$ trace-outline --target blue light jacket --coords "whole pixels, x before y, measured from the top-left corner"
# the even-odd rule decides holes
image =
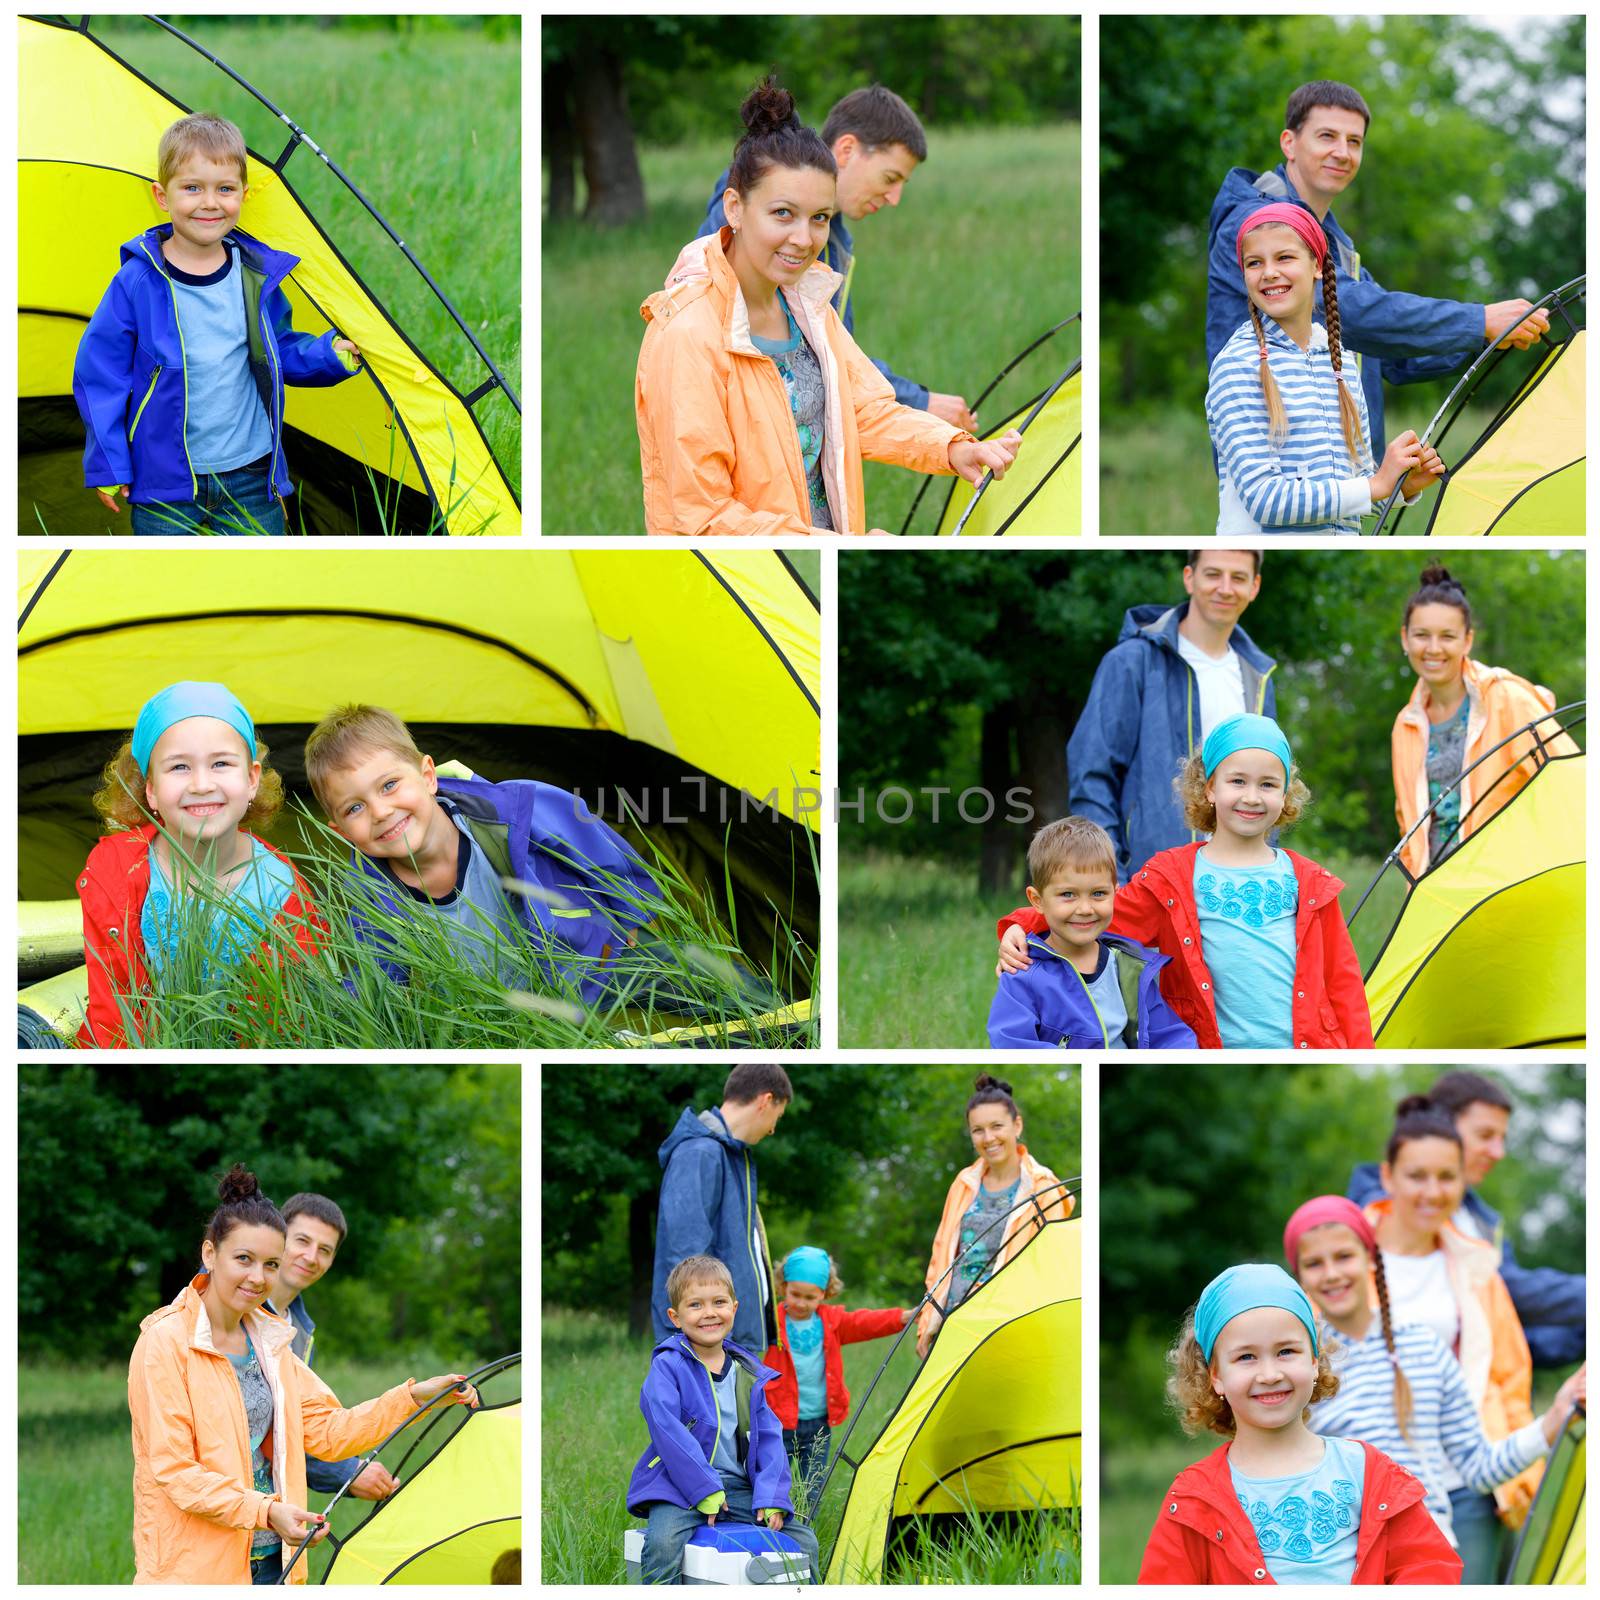
[[[176,292],[160,247],[172,230],[166,223],[122,245],[120,267],[81,337],[74,365],[74,398],[87,432],[83,472],[87,488],[127,485],[131,504],[178,504],[196,500],[199,487],[188,456],[185,433],[189,397],[185,353],[176,311]],[[332,386],[354,375],[333,347],[334,330],[319,336],[295,333],[282,282],[300,261],[234,229],[226,240],[239,249],[241,270],[253,280],[245,288],[246,305],[257,304],[263,358],[250,368],[272,429],[271,482],[276,495],[293,494],[281,440],[285,385]]]
[[[575,983],[585,1005],[607,993],[607,974],[598,964],[607,945],[613,961],[626,945],[627,934],[657,914],[661,889],[633,849],[571,792],[536,780],[512,780],[496,783],[479,778],[439,777],[438,792],[456,804],[471,823],[500,833],[507,848],[511,876],[560,895],[568,904],[559,908],[516,893],[508,897],[536,949],[548,952],[540,967],[552,983]],[[414,914],[411,900],[378,863],[352,850],[352,866],[366,894],[389,914],[404,918]],[[357,939],[391,950],[393,941],[371,922],[355,914],[351,924]],[[385,954],[380,963],[393,981],[407,983],[410,975],[403,963]],[[598,874],[604,873],[622,881],[642,904],[636,906]],[[567,966],[560,957],[565,950],[587,958],[579,967]]]
[[[687,1107],[657,1153],[663,1172],[658,1208],[651,1304],[656,1337],[667,1338],[676,1331],[667,1314],[666,1278],[677,1263],[695,1255],[712,1255],[729,1267],[738,1306],[732,1337],[745,1346],[764,1350],[776,1343],[777,1331],[772,1306],[764,1230],[760,1221],[757,1164],[750,1147],[730,1134],[717,1109],[696,1113]]]
[[[1465,1193],[1464,1205],[1501,1249],[1500,1275],[1510,1294],[1521,1323],[1535,1367],[1566,1367],[1585,1358],[1586,1320],[1586,1275],[1566,1273],[1554,1268],[1527,1268],[1518,1263],[1500,1216],[1473,1188]],[[1378,1163],[1364,1163],[1353,1168],[1346,1196],[1362,1207],[1384,1196]]]
[[[831,303],[847,330],[854,336],[854,301],[851,288],[853,241],[842,212],[836,212],[831,219],[829,237],[820,260],[841,275],[842,282]],[[891,385],[899,403],[918,409],[927,409],[930,392],[928,387],[897,375],[886,362],[868,356],[872,364]],[[712,192],[706,216],[694,237],[701,237],[718,232],[727,222],[723,204],[723,196],[728,186],[731,168],[723,171]]]
[[[1460,369],[1484,348],[1484,309],[1482,305],[1384,290],[1359,260],[1354,244],[1330,210],[1321,223],[1335,257],[1342,346],[1361,354],[1361,387],[1367,403],[1373,458],[1381,462],[1385,448],[1383,382],[1400,385],[1442,376]],[[1213,201],[1210,215],[1206,331],[1206,364],[1208,370],[1230,337],[1249,317],[1249,306],[1237,257],[1237,230],[1248,214],[1266,204],[1281,201],[1305,205],[1288,178],[1284,162],[1261,175],[1242,166],[1230,169]],[[1316,285],[1315,320],[1322,321],[1321,282]]]
[[[987,1024],[991,1049],[1113,1049],[1083,975],[1043,939],[1028,937],[1033,964],[1022,972],[1001,974]],[[1198,1047],[1194,1031],[1174,1014],[1159,992],[1158,976],[1170,957],[1121,937],[1101,934],[1100,941],[1126,958],[1119,970],[1129,1023],[1123,1034],[1125,1047],[1139,1049],[1194,1049]]]
[[[711,1465],[720,1429],[720,1417],[711,1377],[682,1333],[676,1332],[656,1345],[639,1398],[651,1442],[635,1465],[627,1490],[627,1509],[631,1515],[646,1516],[651,1502],[666,1502],[687,1509],[724,1489],[720,1475]],[[751,1376],[748,1444],[744,1467],[752,1485],[752,1508],[793,1514],[789,1464],[783,1448],[782,1429],[766,1398],[766,1385],[778,1375],[730,1338],[723,1347],[729,1359],[739,1362]]]
[[[1126,611],[1117,643],[1099,662],[1084,709],[1071,734],[1067,748],[1070,811],[1097,822],[1113,837],[1119,882],[1127,882],[1133,870],[1158,853],[1200,838],[1186,827],[1172,785],[1178,766],[1201,742],[1199,689],[1193,671],[1178,652],[1178,627],[1188,611],[1188,600],[1177,606],[1140,605]],[[1229,642],[1240,659],[1247,710],[1275,717],[1274,660],[1256,647],[1242,628],[1235,626]]]
[[[356,1476],[360,1465],[360,1455],[338,1462],[324,1461],[307,1454],[305,1458],[307,1485],[309,1489],[326,1494],[336,1493],[345,1483]],[[297,1295],[286,1312],[276,1312],[306,1334],[305,1364],[309,1367],[314,1365],[315,1339],[315,1325],[306,1307],[303,1295]],[[269,1301],[269,1309],[278,1310]]]

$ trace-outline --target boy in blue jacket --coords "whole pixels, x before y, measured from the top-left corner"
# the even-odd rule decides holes
[[[327,386],[343,382],[357,370],[360,352],[349,339],[295,333],[282,283],[299,262],[236,229],[247,188],[246,146],[238,127],[221,117],[197,113],[175,122],[161,137],[153,197],[172,220],[122,245],[120,267],[80,339],[74,367],[74,398],[86,428],[85,481],[111,513],[120,514],[119,491],[129,501],[133,534],[286,533],[283,497],[293,492],[283,448],[284,384]]]
[[[684,1546],[702,1522],[763,1525],[801,1547],[815,1582],[819,1575],[819,1547],[812,1528],[795,1518],[781,1427],[767,1401],[765,1387],[777,1374],[728,1338],[737,1310],[730,1273],[722,1260],[698,1255],[679,1262],[668,1279],[669,1316],[679,1332],[656,1345],[639,1400],[651,1440],[635,1466],[627,1491],[627,1511],[647,1519],[641,1567],[642,1583],[672,1583],[680,1580]]]
[[[1194,1031],[1171,1011],[1159,992],[1158,977],[1169,957],[1106,932],[1112,919],[1117,883],[1116,849],[1106,831],[1090,820],[1072,815],[1043,826],[1030,842],[1028,902],[1046,918],[1048,937],[1029,939],[1033,962],[1025,971],[1001,974],[988,1021],[989,1042],[994,1049],[1196,1049]]]

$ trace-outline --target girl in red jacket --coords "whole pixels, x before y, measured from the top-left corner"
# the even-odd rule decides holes
[[[826,1303],[841,1294],[844,1287],[826,1251],[803,1245],[790,1252],[774,1273],[780,1302],[777,1308],[777,1342],[766,1351],[765,1362],[780,1375],[767,1386],[767,1402],[782,1424],[785,1453],[797,1460],[804,1496],[799,1508],[811,1516],[825,1476],[832,1426],[845,1422],[851,1401],[844,1379],[841,1345],[898,1334],[915,1316],[914,1309],[854,1310]]]
[[[1374,1039],[1360,969],[1337,899],[1344,883],[1314,862],[1269,843],[1273,829],[1293,825],[1310,800],[1281,729],[1270,717],[1244,713],[1218,724],[1183,768],[1176,784],[1189,828],[1211,835],[1208,842],[1171,848],[1152,857],[1117,894],[1110,933],[1156,948],[1171,958],[1159,977],[1162,996],[1205,1049],[1335,1049],[1371,1047]],[[1044,928],[1040,914],[1023,908],[1001,920],[1001,971],[1028,966],[1026,937]]]
[[[89,1009],[78,1039],[83,1046],[125,1047],[129,1020],[138,1028],[140,998],[155,990],[199,990],[217,986],[263,942],[290,950],[314,948],[320,920],[293,864],[244,829],[269,823],[284,802],[281,777],[264,764],[267,753],[243,704],[222,684],[184,681],[170,686],[145,702],[132,733],[109,763],[93,804],[114,830],[98,841],[76,883],[82,907]]]
[[[1186,1319],[1171,1354],[1168,1393],[1187,1434],[1209,1430],[1232,1440],[1178,1475],[1167,1493],[1146,1547],[1138,1581],[1142,1584],[1297,1584],[1460,1583],[1461,1561],[1425,1508],[1423,1484],[1380,1451],[1362,1441],[1316,1435],[1306,1426],[1311,1402],[1332,1397],[1339,1388],[1309,1300],[1297,1282],[1275,1264],[1246,1264],[1229,1268],[1210,1283]]]

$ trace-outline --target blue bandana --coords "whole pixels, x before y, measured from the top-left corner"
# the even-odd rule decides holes
[[[783,1275],[786,1281],[804,1283],[826,1290],[831,1276],[831,1262],[826,1252],[817,1247],[801,1246],[792,1251],[784,1259],[782,1266]]]
[[[1257,714],[1238,714],[1223,721],[1206,736],[1202,748],[1202,758],[1205,774],[1208,779],[1225,758],[1243,749],[1261,749],[1277,757],[1283,765],[1286,784],[1289,778],[1292,762],[1290,746],[1280,727],[1273,719]]]
[[[148,774],[150,757],[162,734],[180,721],[199,716],[211,717],[223,721],[238,732],[245,743],[248,762],[256,760],[256,735],[251,717],[237,697],[221,683],[182,681],[165,688],[146,702],[139,712],[132,735],[132,754],[141,772]]]
[[[1226,1323],[1239,1314],[1258,1308],[1273,1307],[1292,1312],[1306,1327],[1314,1356],[1318,1347],[1315,1315],[1304,1289],[1276,1264],[1250,1263],[1230,1267],[1211,1281],[1201,1295],[1194,1314],[1196,1338],[1205,1359],[1209,1362],[1216,1341]]]

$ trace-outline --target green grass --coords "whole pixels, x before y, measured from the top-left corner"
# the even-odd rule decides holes
[[[629,1476],[647,1440],[637,1401],[653,1340],[629,1337],[617,1319],[546,1306],[543,1316],[541,1365],[542,1581],[552,1584],[613,1584],[623,1582],[623,1532],[641,1524],[627,1513],[624,1498]],[[999,1528],[979,1520],[947,1551],[923,1551],[913,1569],[891,1573],[892,1582],[1008,1583],[1077,1582],[1078,1540],[1068,1516],[1049,1514],[1018,1528]],[[872,1396],[850,1445],[853,1453],[864,1447],[897,1405],[917,1366],[911,1339],[906,1340]],[[845,1380],[858,1407],[891,1342],[879,1340],[843,1347]],[[814,1524],[826,1561],[846,1497],[848,1468],[835,1471]],[[843,1428],[833,1430],[832,1449],[838,1449]]]
[[[1100,533],[1109,536],[1139,535],[1200,536],[1216,532],[1217,486],[1203,404],[1191,408],[1155,408],[1131,418],[1107,405],[1102,412],[1100,463]],[[1467,409],[1451,430],[1442,453],[1449,465],[1475,440],[1492,415]],[[1437,407],[1408,408],[1403,397],[1391,400],[1386,411],[1386,431],[1391,439],[1409,427],[1421,432]],[[1421,533],[1437,495],[1430,489],[1407,515],[1403,531]],[[1362,531],[1371,532],[1377,518],[1366,518]]]
[[[839,870],[839,1041],[845,1048],[983,1048],[987,1046],[986,1021],[995,990],[995,922],[1023,900],[1022,892],[993,901],[977,895],[975,868],[931,859],[912,860],[877,851],[843,850]],[[1393,873],[1365,906],[1351,934],[1365,971],[1388,931],[1401,900],[1402,881]],[[1347,916],[1378,868],[1375,859],[1326,857],[1320,862],[1347,884],[1341,902]]]
[[[971,401],[1005,364],[1056,321],[1082,308],[1078,242],[1080,133],[1076,123],[1037,129],[935,130],[930,160],[911,178],[900,206],[853,227],[858,262],[852,289],[858,343],[902,375]],[[650,216],[638,224],[602,232],[577,223],[543,228],[542,374],[545,458],[560,465],[545,475],[542,515],[547,534],[641,534],[642,494],[632,385],[644,326],[637,309],[657,289],[703,218],[711,184],[732,153],[729,140],[640,152]],[[922,479],[902,468],[866,463],[866,499],[872,523],[897,532]],[[1051,345],[1074,341],[1046,375],[1052,379],[1078,350],[1076,330],[1064,330]],[[994,398],[1027,399],[1043,382],[1025,394],[1003,385]],[[1020,379],[1046,376],[1031,359]],[[991,401],[979,419],[1001,420]]]
[[[18,1582],[55,1585],[128,1584],[133,1580],[131,1455],[126,1363],[105,1367],[49,1364],[25,1360],[18,1375],[17,1459],[18,1463]],[[318,1364],[318,1373],[348,1407],[373,1397],[407,1378],[473,1369],[481,1363],[454,1352],[450,1358],[419,1351],[409,1362],[401,1356],[383,1364],[332,1361]],[[333,1530],[339,1536],[365,1516],[369,1504],[347,1498],[333,1511]],[[325,1543],[299,1559],[312,1561],[312,1581],[319,1580],[331,1554]],[[393,1470],[411,1437],[409,1431],[380,1457]],[[332,1496],[312,1493],[310,1508],[321,1510]]]

